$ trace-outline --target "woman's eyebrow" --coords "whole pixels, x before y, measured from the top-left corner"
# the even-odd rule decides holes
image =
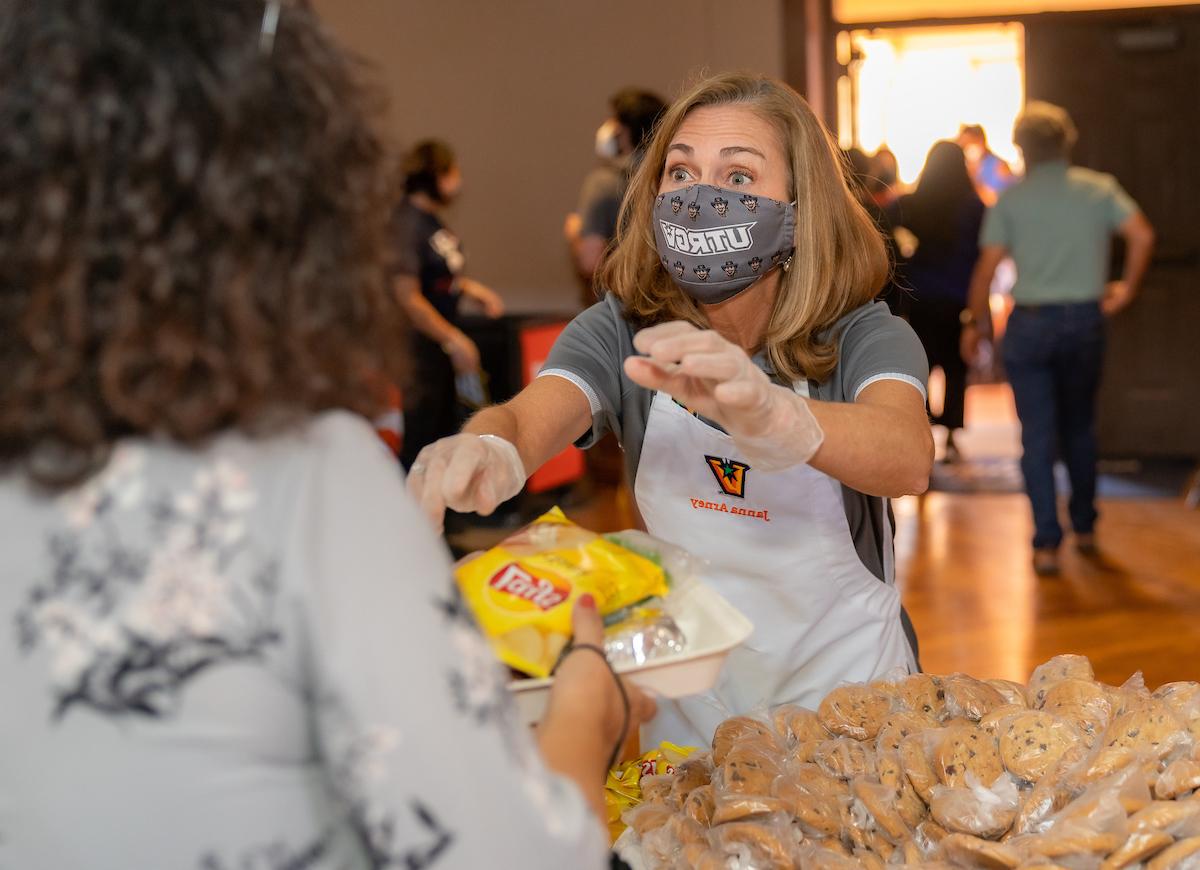
[[[689,145],[682,143],[672,143],[668,149],[668,153],[671,151],[678,150],[683,152],[688,155],[694,154],[694,149]]]
[[[765,155],[759,150],[749,146],[741,145],[723,147],[719,153],[723,156],[730,156],[735,153],[744,152],[753,154],[765,160]]]

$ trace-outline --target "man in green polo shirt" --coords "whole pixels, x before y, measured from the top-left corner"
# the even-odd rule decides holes
[[[1063,536],[1058,518],[1053,465],[1061,451],[1071,482],[1069,512],[1078,550],[1095,553],[1096,450],[1094,415],[1105,342],[1104,320],[1131,303],[1149,263],[1154,243],[1154,231],[1139,207],[1112,176],[1068,164],[1077,133],[1068,112],[1049,103],[1031,102],[1016,122],[1013,139],[1022,152],[1027,169],[1024,180],[1003,193],[985,218],[981,233],[981,252],[972,280],[967,309],[964,313],[963,352],[969,362],[976,357],[980,338],[990,335],[988,292],[996,266],[1010,255],[1016,264],[1015,305],[1004,340],[1004,360],[1022,427],[1022,470],[1034,517],[1034,569],[1041,575],[1058,571],[1057,551]],[[1111,237],[1116,233],[1125,238],[1126,254],[1122,280],[1107,283]]]

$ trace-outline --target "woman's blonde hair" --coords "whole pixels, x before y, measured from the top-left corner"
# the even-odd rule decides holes
[[[789,271],[784,272],[763,345],[776,372],[789,382],[804,378],[826,381],[837,364],[837,336],[821,342],[818,337],[846,313],[873,299],[885,283],[890,266],[880,231],[848,187],[841,154],[804,99],[790,87],[772,78],[745,74],[721,74],[702,81],[668,107],[650,139],[622,204],[616,237],[598,276],[598,284],[619,297],[628,318],[638,326],[683,319],[704,327],[708,322],[701,307],[677,286],[661,266],[653,232],[653,212],[668,149],[683,120],[697,107],[739,105],[756,111],[777,129],[789,163],[791,197],[797,201],[795,250]]]

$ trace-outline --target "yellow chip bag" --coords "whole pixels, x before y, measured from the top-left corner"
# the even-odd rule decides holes
[[[615,842],[626,826],[621,820],[623,813],[642,802],[641,779],[645,776],[673,774],[676,766],[698,750],[694,747],[683,747],[664,741],[658,748],[648,751],[640,757],[620,765],[608,773],[605,788],[605,799],[608,825],[611,841]]]
[[[556,507],[513,536],[455,570],[460,591],[501,660],[513,668],[534,677],[548,677],[571,634],[574,601],[590,592],[601,615],[611,614],[652,596],[667,595],[668,587],[665,571],[652,561],[572,522]]]

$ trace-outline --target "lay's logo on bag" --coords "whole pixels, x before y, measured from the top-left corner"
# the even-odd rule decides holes
[[[558,586],[549,580],[535,576],[514,563],[510,563],[491,577],[487,584],[490,589],[499,594],[501,599],[508,598],[524,602],[543,611],[548,611],[566,601],[571,589]]]
[[[705,455],[705,459],[707,464],[720,486],[723,493],[727,495],[739,498],[745,498],[746,475],[750,468],[748,464],[739,461]]]

